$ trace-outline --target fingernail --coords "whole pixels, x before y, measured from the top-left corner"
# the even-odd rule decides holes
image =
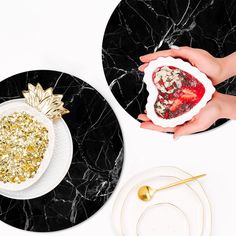
[[[139,119],[141,115],[140,113],[137,117]]]
[[[140,128],[146,130],[146,128],[142,126],[142,124],[141,122]]]
[[[139,115],[136,119],[140,122],[144,122],[142,121],[144,120],[140,119]]]
[[[180,48],[180,47],[175,45],[171,45],[170,48],[172,49],[179,50]]]
[[[176,141],[180,139],[180,136],[174,136],[174,141]]]
[[[144,57],[145,56],[140,56],[139,58],[142,62],[142,60]]]

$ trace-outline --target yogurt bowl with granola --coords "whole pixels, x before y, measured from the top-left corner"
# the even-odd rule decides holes
[[[149,94],[146,106],[147,117],[156,125],[164,127],[175,127],[184,123],[187,121],[192,119],[207,103],[211,99],[215,89],[211,82],[204,73],[200,72],[197,68],[193,66],[189,63],[182,60],[169,57],[165,58],[161,57],[149,63],[148,67],[145,68],[144,75],[144,81],[147,86],[147,89]]]

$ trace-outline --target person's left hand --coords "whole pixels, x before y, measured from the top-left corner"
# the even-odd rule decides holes
[[[190,134],[206,130],[207,129],[219,119],[222,118],[222,113],[221,100],[224,95],[217,92],[213,95],[213,96],[212,100],[208,102],[206,106],[202,108],[200,112],[189,121],[182,125],[172,128],[165,128],[158,126],[154,125],[150,119],[149,120],[146,114],[140,114],[138,117],[139,120],[143,121],[140,127],[146,129],[154,130],[162,132],[173,132],[174,134],[174,139],[181,136]]]

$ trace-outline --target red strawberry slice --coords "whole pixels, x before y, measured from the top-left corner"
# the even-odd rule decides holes
[[[182,93],[183,93],[180,98],[185,101],[193,101],[197,99],[197,96],[196,91],[195,91],[192,89],[188,88],[184,88],[183,90],[182,88]]]
[[[169,109],[172,113],[173,112],[176,111],[178,107],[182,104],[182,101],[180,99],[176,99]]]

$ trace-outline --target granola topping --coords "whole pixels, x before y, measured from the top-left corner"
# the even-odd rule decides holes
[[[19,112],[15,112],[11,114],[0,118],[0,181],[4,183],[14,183],[19,184],[26,181],[28,179],[34,177],[43,159],[48,146],[49,141],[48,132],[47,128],[36,119],[25,112],[17,113]]]

